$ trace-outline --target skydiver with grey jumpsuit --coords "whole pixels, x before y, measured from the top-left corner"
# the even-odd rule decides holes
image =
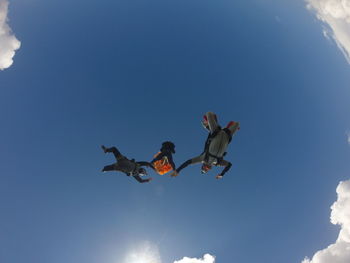
[[[227,148],[232,139],[232,137],[239,128],[239,123],[230,121],[226,128],[222,129],[217,122],[216,114],[209,112],[204,116],[203,126],[210,132],[205,143],[204,151],[198,156],[188,160],[185,162],[172,173],[171,176],[177,176],[180,171],[188,166],[193,164],[202,163],[201,173],[206,173],[214,166],[223,166],[225,167],[221,173],[216,176],[217,179],[221,179],[227,171],[231,168],[232,164],[229,162],[223,159],[226,154]]]
[[[147,175],[147,173],[146,169],[142,168],[142,166],[146,166],[151,168],[154,169],[153,165],[147,162],[137,162],[133,159],[129,160],[129,159],[122,155],[116,147],[106,148],[106,147],[102,145],[101,147],[105,153],[113,153],[117,161],[117,162],[111,165],[109,165],[105,166],[102,170],[102,172],[111,171],[119,171],[124,173],[125,175],[134,177],[139,183],[144,183],[149,182],[153,179],[152,178],[142,179],[141,176]]]

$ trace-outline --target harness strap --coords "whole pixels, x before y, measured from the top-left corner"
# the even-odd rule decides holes
[[[232,140],[232,136],[233,137],[229,129],[228,128],[224,128],[223,131],[228,135],[229,139],[229,144]]]
[[[134,169],[130,172],[129,173],[130,176],[133,176],[138,174],[138,171],[140,167],[135,160],[136,159],[133,159],[129,160],[135,165]]]

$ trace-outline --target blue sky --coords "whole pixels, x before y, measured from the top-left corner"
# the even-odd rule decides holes
[[[349,178],[349,147],[346,134],[349,130],[350,67],[337,45],[323,36],[320,23],[302,1],[162,1],[158,0],[140,1],[54,1],[33,0],[10,2],[9,24],[21,44],[11,67],[0,72],[0,157],[1,161],[0,208],[0,262],[46,262],[123,263],[129,252],[146,242],[157,248],[163,263],[178,260],[185,256],[200,258],[206,253],[214,254],[218,263],[270,262],[299,262],[335,240],[340,230],[329,223],[329,207],[336,199],[336,188],[339,182]],[[201,152],[207,134],[200,123],[203,114],[208,110],[216,112],[223,126],[230,120],[240,121],[241,129],[233,139],[227,158],[234,165],[221,182],[215,179],[218,169],[206,175],[200,175],[200,166],[189,167],[176,178],[151,174],[154,179],[150,184],[141,184],[121,174],[113,173],[101,177],[101,167],[114,161],[112,156],[103,154],[99,145],[117,146],[124,155],[141,160],[151,160],[163,141],[172,139],[176,144],[175,161],[177,165]]]

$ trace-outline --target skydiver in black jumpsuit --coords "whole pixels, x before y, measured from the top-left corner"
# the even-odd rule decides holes
[[[105,166],[102,170],[102,172],[111,171],[120,171],[127,175],[127,176],[131,176],[135,178],[138,182],[143,183],[149,182],[153,179],[152,178],[142,179],[141,176],[147,175],[147,173],[146,169],[145,169],[140,166],[146,166],[151,168],[154,169],[153,165],[147,162],[137,162],[133,159],[130,160],[123,156],[116,147],[106,148],[106,147],[102,145],[101,147],[105,153],[113,153],[117,161],[117,162],[111,165],[109,165]]]

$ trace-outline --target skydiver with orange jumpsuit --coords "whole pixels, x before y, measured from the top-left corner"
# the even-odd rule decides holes
[[[163,174],[171,170],[175,170],[176,168],[175,164],[172,157],[172,154],[175,154],[175,145],[173,142],[167,141],[162,143],[162,146],[160,150],[155,156],[153,160],[151,162],[154,166],[155,167],[157,172],[161,174]],[[159,167],[160,170],[156,169]]]

